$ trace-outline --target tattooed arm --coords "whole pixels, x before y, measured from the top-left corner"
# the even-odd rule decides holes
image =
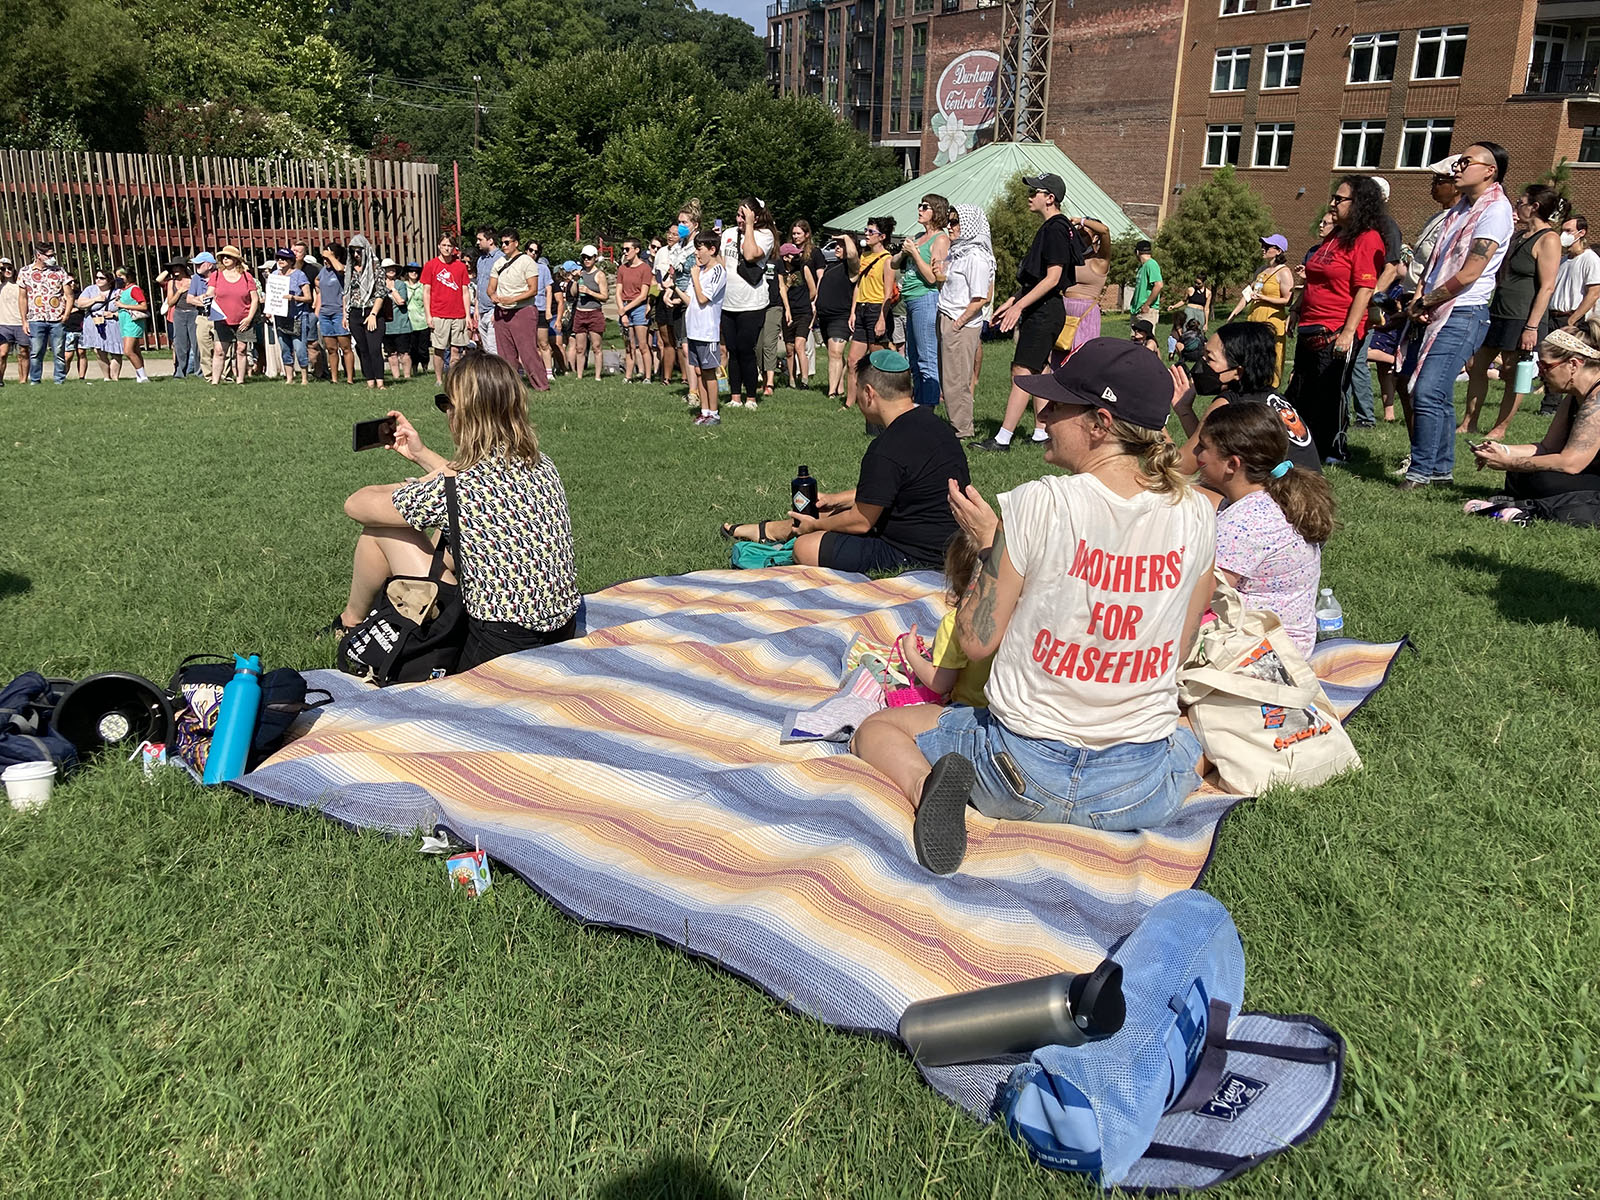
[[[1467,257],[1455,275],[1441,282],[1439,286],[1415,302],[1414,309],[1425,311],[1437,308],[1465,290],[1480,278],[1498,246],[1498,241],[1488,238],[1474,238],[1470,245]]]
[[[992,544],[983,554],[982,564],[961,600],[957,610],[956,632],[962,650],[972,660],[988,658],[998,650],[1015,609],[1023,586],[1023,577],[1015,568],[1006,550],[1004,528],[1001,524],[996,530]]]
[[[1600,397],[1591,397],[1571,411],[1570,422],[1565,418],[1567,404],[1559,411],[1543,441],[1537,445],[1506,445],[1490,442],[1473,451],[1479,467],[1514,472],[1554,471],[1570,474],[1583,474],[1600,453]]]

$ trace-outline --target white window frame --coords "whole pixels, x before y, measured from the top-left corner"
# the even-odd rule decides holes
[[[1271,0],[1271,9],[1275,10],[1306,6],[1310,6],[1311,0]]]
[[[1434,150],[1434,140],[1442,131],[1446,136],[1446,145],[1453,141],[1454,129],[1454,118],[1408,118],[1403,121],[1395,159],[1395,170],[1425,170],[1429,164],[1448,154],[1449,150]],[[1426,148],[1419,163],[1414,166],[1405,166],[1407,143],[1414,134],[1427,136]]]
[[[1600,125],[1584,125],[1581,131],[1579,156],[1575,163],[1587,166],[1600,165]],[[1596,146],[1597,154],[1594,158],[1583,158],[1584,149],[1592,143]],[[1596,131],[1591,135],[1590,130]]]
[[[1435,48],[1434,59],[1436,68],[1442,72],[1447,45],[1459,41],[1463,46],[1463,70],[1465,59],[1465,44],[1468,38],[1469,25],[1454,25],[1453,26],[1433,27],[1419,30],[1414,48],[1411,81],[1429,81],[1461,78],[1461,74],[1450,75],[1442,74],[1420,75],[1421,57],[1424,46]],[[1436,33],[1436,37],[1424,37]]]
[[[1258,10],[1258,0],[1220,0],[1219,17],[1226,17],[1253,14]]]
[[[1261,90],[1292,90],[1299,87],[1304,74],[1305,48],[1305,41],[1270,43],[1265,48],[1261,81]],[[1268,76],[1275,58],[1280,62],[1280,83],[1275,85],[1268,83]],[[1299,75],[1294,83],[1281,82],[1287,79],[1289,74],[1288,68],[1292,60],[1298,60],[1300,70]]]
[[[1270,122],[1256,124],[1253,142],[1252,169],[1281,170],[1290,167],[1295,129],[1293,122]],[[1270,139],[1270,154],[1267,161],[1262,160],[1263,137]]]
[[[1207,126],[1205,147],[1203,155],[1203,167],[1209,169],[1218,169],[1227,165],[1237,166],[1242,153],[1242,125],[1229,123]],[[1220,139],[1221,155],[1214,159],[1212,152],[1214,138]],[[1228,159],[1227,150],[1230,139],[1233,147],[1233,160]]]
[[[1394,67],[1398,65],[1398,32],[1379,32],[1355,35],[1350,42],[1350,56],[1347,71],[1347,85],[1390,83],[1394,82]],[[1357,78],[1355,70],[1356,52],[1359,48],[1371,50],[1365,78]],[[1393,47],[1394,53],[1389,75],[1383,77],[1378,74],[1381,51],[1386,47]]]
[[[1218,47],[1214,55],[1212,86],[1211,91],[1215,94],[1247,91],[1253,52],[1252,46]],[[1217,72],[1225,66],[1227,70],[1229,86],[1217,87]]]
[[[1381,169],[1382,144],[1386,137],[1386,122],[1382,120],[1359,119],[1342,122],[1336,152],[1335,168],[1343,170],[1370,171]],[[1347,161],[1344,153],[1345,139],[1353,135],[1357,138],[1357,152],[1353,161]],[[1375,138],[1377,147],[1371,146]]]

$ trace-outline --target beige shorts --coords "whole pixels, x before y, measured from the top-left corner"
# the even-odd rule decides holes
[[[430,322],[430,339],[431,347],[434,351],[441,352],[451,348],[464,348],[473,344],[468,332],[468,323],[466,319],[432,318]]]

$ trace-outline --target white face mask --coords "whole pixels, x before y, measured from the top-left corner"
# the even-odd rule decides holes
[[[1564,248],[1570,248],[1578,240],[1575,234],[1566,232],[1562,232],[1559,236],[1561,246]]]

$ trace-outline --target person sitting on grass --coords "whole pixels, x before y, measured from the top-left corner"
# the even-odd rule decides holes
[[[975,489],[950,484],[949,507],[982,549],[983,566],[957,609],[956,628],[962,650],[974,659],[994,655],[985,709],[916,705],[879,711],[866,718],[853,737],[852,752],[885,773],[916,806],[913,839],[918,861],[930,871],[946,875],[959,867],[967,849],[965,810],[970,803],[991,818],[1072,823],[1104,830],[1142,830],[1165,824],[1199,783],[1200,745],[1179,720],[1176,675],[1212,593],[1215,525],[1213,510],[1178,467],[1178,453],[1165,436],[1171,383],[1159,360],[1131,342],[1102,337],[1086,343],[1053,374],[1016,377],[1018,385],[1046,402],[1040,414],[1049,435],[1045,462],[1072,472],[1031,481],[999,497],[1000,517]]]
[[[1552,394],[1561,394],[1560,404],[1543,439],[1537,444],[1509,445],[1491,440],[1472,448],[1478,468],[1505,471],[1505,496],[1467,502],[1466,511],[1515,521],[1521,515],[1519,501],[1541,501],[1571,493],[1600,491],[1600,318],[1592,316],[1579,330],[1556,329],[1541,342],[1537,364],[1539,376]]]
[[[979,565],[979,547],[964,530],[951,541],[946,553],[944,569],[951,609],[940,622],[930,654],[923,654],[915,623],[902,638],[903,656],[917,682],[955,704],[978,708],[988,706],[984,691],[992,666],[992,656],[973,660],[961,649],[955,626],[956,606],[971,584]]]
[[[865,574],[941,565],[958,528],[949,508],[946,489],[952,481],[964,489],[970,483],[966,458],[951,427],[932,408],[914,404],[909,360],[894,351],[876,350],[855,365],[856,399],[869,428],[881,426],[862,459],[856,489],[818,495],[819,516],[790,512],[786,518],[722,527],[723,537],[737,540],[779,542],[795,539],[794,552],[797,563]]]
[[[1231,404],[1265,406],[1281,420],[1289,443],[1286,457],[1299,467],[1321,474],[1321,461],[1310,430],[1293,405],[1272,387],[1271,381],[1276,370],[1275,338],[1267,324],[1246,321],[1224,324],[1206,341],[1203,354],[1190,375],[1178,366],[1171,367],[1174,411],[1189,441],[1184,446],[1179,468],[1191,475],[1198,470],[1193,437],[1201,422],[1193,409],[1197,394],[1214,398],[1206,412]]]
[[[449,460],[428,448],[409,421],[397,411],[393,449],[426,473],[398,485],[372,485],[358,490],[345,502],[345,514],[360,524],[347,606],[325,631],[342,637],[368,617],[380,588],[390,575],[427,576],[437,540],[425,531],[448,525],[444,478],[452,474],[457,480],[462,595],[469,631],[458,669],[464,671],[505,654],[566,640],[573,635],[579,602],[570,518],[562,480],[528,419],[527,394],[514,366],[496,355],[471,350],[456,356],[435,403],[447,417],[456,454]],[[447,578],[453,578],[457,558],[447,554]]]
[[[1216,523],[1216,568],[1239,592],[1245,608],[1275,613],[1297,648],[1308,657],[1315,645],[1317,629],[1315,609],[1322,550],[1334,527],[1335,503],[1331,488],[1320,472],[1293,464],[1283,423],[1266,405],[1236,404],[1211,408],[1192,443],[1201,483],[1224,498]]]

